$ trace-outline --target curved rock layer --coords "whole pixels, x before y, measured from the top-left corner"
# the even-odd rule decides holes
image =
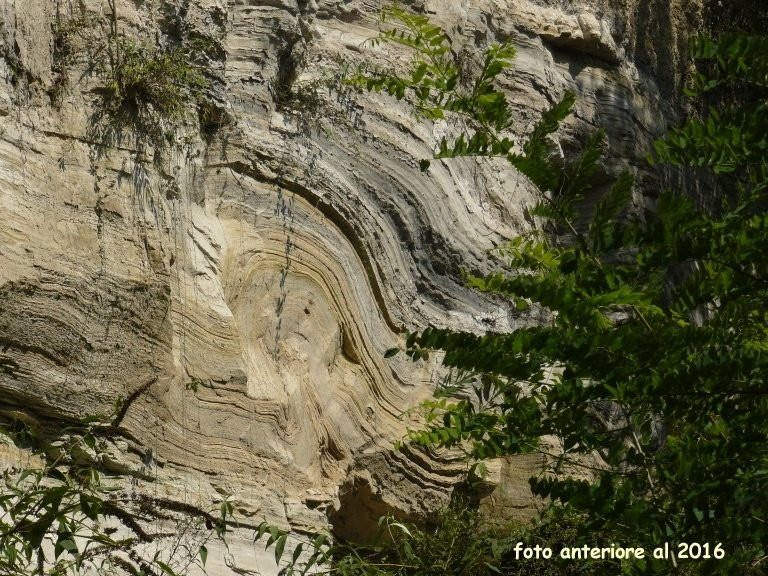
[[[390,509],[413,515],[444,505],[462,464],[390,450],[407,426],[402,414],[428,395],[439,374],[436,360],[414,364],[398,356],[384,360],[383,351],[402,343],[402,331],[432,324],[477,331],[510,329],[527,319],[463,287],[458,270],[487,271],[486,251],[526,229],[532,192],[525,180],[501,162],[465,160],[435,162],[425,176],[417,165],[455,125],[417,121],[408,106],[385,96],[352,94],[325,84],[345,63],[407,64],[407,54],[363,43],[377,32],[378,1],[206,0],[151,2],[117,1],[117,25],[129,37],[152,39],[192,32],[221,46],[205,64],[220,121],[203,134],[191,116],[159,143],[129,125],[110,132],[99,111],[104,78],[76,56],[63,69],[55,50],[63,25],[88,15],[87,37],[105,42],[111,16],[101,0],[48,3],[1,0],[0,93],[0,412],[37,423],[55,437],[57,426],[88,414],[110,414],[116,407],[122,436],[102,463],[116,473],[133,475],[134,490],[207,507],[213,497],[233,496],[238,516],[247,522],[265,519],[302,531],[334,520],[337,530],[350,537],[368,530],[376,516]],[[562,129],[560,144],[566,156],[598,125],[610,136],[605,182],[627,163],[642,158],[675,110],[673,95],[683,76],[679,47],[693,26],[696,2],[637,3],[506,0],[427,0],[411,3],[447,28],[457,54],[471,66],[490,42],[512,39],[518,48],[516,66],[502,80],[518,111],[516,127],[520,135],[568,88],[580,94],[575,114]],[[522,459],[505,489],[508,506],[520,510],[533,505],[518,481],[537,463]],[[663,183],[658,174],[640,173],[637,201]],[[283,91],[313,96],[285,106]],[[648,32],[651,19],[658,24],[663,42]]]

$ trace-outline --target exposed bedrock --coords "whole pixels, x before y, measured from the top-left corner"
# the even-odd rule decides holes
[[[346,62],[408,63],[405,52],[362,44],[378,31],[379,1],[170,0],[159,2],[116,1],[120,32],[153,42],[191,31],[216,41],[206,63],[217,119],[203,135],[193,114],[159,143],[127,125],[111,133],[100,110],[105,79],[80,56],[63,65],[54,49],[56,27],[83,15],[93,16],[89,34],[105,43],[110,19],[107,3],[0,1],[0,412],[34,422],[53,437],[61,426],[87,414],[110,414],[120,399],[120,438],[103,464],[115,473],[133,475],[132,490],[207,507],[229,493],[244,524],[267,520],[301,531],[332,522],[347,537],[368,532],[377,515],[390,510],[414,517],[444,505],[464,465],[454,460],[390,451],[412,417],[402,414],[428,396],[439,375],[437,358],[414,364],[399,356],[385,360],[383,351],[402,343],[402,331],[432,324],[476,331],[507,330],[534,319],[515,316],[504,304],[465,289],[457,272],[489,270],[487,251],[528,228],[532,192],[525,179],[501,162],[468,159],[434,163],[426,175],[417,166],[455,126],[416,120],[408,106],[389,97],[318,88],[322,106],[296,114],[277,104],[335,72]],[[457,54],[471,67],[489,42],[511,39],[519,49],[514,68],[501,80],[517,110],[516,128],[521,135],[567,89],[579,93],[575,114],[565,124],[558,143],[567,157],[598,125],[607,128],[609,148],[603,171],[606,184],[628,163],[636,166],[677,108],[675,96],[686,71],[680,48],[695,23],[696,2],[555,2],[516,0],[427,0],[410,4],[431,14],[449,32]],[[531,458],[504,463],[499,505],[524,513],[533,505],[523,480],[537,464]],[[663,174],[639,171],[638,206],[666,182]],[[237,566],[271,571],[270,560],[248,554]]]

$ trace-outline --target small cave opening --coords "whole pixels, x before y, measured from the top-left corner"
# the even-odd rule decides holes
[[[429,531],[436,530],[442,514],[448,508],[459,510],[480,510],[482,501],[494,491],[496,486],[490,482],[465,480],[453,485],[449,501],[445,502],[442,509],[438,507],[417,515],[407,513],[399,507],[385,500],[380,489],[373,484],[367,474],[353,474],[339,489],[339,504],[337,509],[329,514],[333,535],[343,540],[362,545],[381,543],[387,539],[387,532],[382,532],[381,518],[388,515],[395,517],[399,521],[415,525]]]
[[[401,513],[390,505],[386,503],[376,489],[372,487],[367,479],[357,476],[343,484],[339,491],[339,508],[328,516],[333,528],[333,532],[335,536],[343,540],[360,544],[369,544],[375,542],[380,534],[379,518],[391,514],[401,516]]]

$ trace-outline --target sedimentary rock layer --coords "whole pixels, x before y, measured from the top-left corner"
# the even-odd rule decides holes
[[[61,426],[87,414],[108,415],[118,402],[121,438],[102,463],[114,472],[133,476],[134,490],[207,507],[228,493],[244,523],[266,519],[297,530],[319,527],[332,518],[341,533],[364,532],[387,509],[415,515],[444,504],[463,464],[390,451],[407,426],[403,413],[428,395],[439,374],[437,357],[417,364],[382,352],[403,342],[402,331],[432,324],[476,331],[508,330],[527,319],[464,287],[459,272],[489,270],[487,251],[528,228],[532,191],[525,179],[500,161],[468,159],[436,163],[423,175],[417,166],[456,125],[417,120],[408,105],[382,95],[355,94],[330,80],[344,67],[370,62],[403,67],[410,56],[395,49],[364,44],[378,32],[379,2],[219,0],[148,2],[117,1],[116,19],[101,0],[50,3],[3,0],[0,9],[0,217],[0,409],[6,416],[23,417],[55,437]],[[501,79],[517,111],[515,128],[521,136],[566,89],[579,92],[577,107],[558,138],[564,156],[570,154],[597,125],[607,128],[609,149],[603,172],[606,184],[622,168],[642,157],[675,108],[671,95],[681,80],[679,47],[692,23],[683,20],[694,2],[667,2],[649,17],[647,3],[429,0],[412,4],[444,26],[469,70],[489,43],[511,39],[518,48],[516,66]],[[192,101],[187,119],[154,127],[109,123],[102,112],[105,76],[98,62],[111,26],[137,41],[176,44],[183,34],[210,40],[204,67],[216,116],[201,132]],[[663,20],[671,41],[649,52],[648,18]],[[637,200],[660,184],[659,175],[641,172]],[[513,481],[511,506],[525,509],[525,488]],[[63,29],[74,39],[66,58],[58,50]],[[273,570],[264,560],[240,558],[241,566]],[[519,479],[533,462],[520,461]]]

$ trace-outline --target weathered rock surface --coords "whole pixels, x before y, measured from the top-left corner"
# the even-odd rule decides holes
[[[243,523],[266,519],[297,531],[321,527],[331,517],[342,534],[369,531],[372,519],[389,509],[412,515],[444,504],[462,465],[391,452],[391,445],[406,429],[401,414],[427,395],[438,374],[436,359],[415,364],[398,357],[383,359],[383,351],[401,343],[400,327],[451,326],[475,331],[512,329],[519,321],[505,306],[464,289],[456,271],[488,269],[485,251],[526,229],[531,192],[524,179],[501,163],[467,160],[434,163],[426,176],[417,167],[451,126],[416,121],[407,106],[385,96],[321,90],[322,107],[299,114],[279,110],[280,90],[311,89],[312,81],[337,72],[341,61],[406,63],[406,54],[362,44],[377,32],[379,3],[356,0],[205,0],[153,2],[116,1],[120,32],[152,41],[191,31],[220,45],[206,64],[222,123],[202,135],[192,115],[160,144],[127,126],[121,134],[109,133],[99,116],[104,78],[79,56],[63,70],[54,50],[61,25],[90,14],[88,37],[101,39],[81,53],[97,58],[112,19],[105,1],[37,2],[2,0],[0,7],[0,218],[0,412],[21,413],[54,436],[58,426],[87,414],[110,414],[118,398],[123,400],[122,437],[102,463],[115,473],[133,476],[133,490],[206,508],[229,494]],[[519,48],[515,68],[503,81],[518,109],[517,126],[520,135],[568,88],[579,92],[578,103],[560,138],[565,155],[594,127],[605,126],[609,137],[606,181],[626,163],[642,157],[675,109],[674,95],[685,71],[679,49],[693,24],[696,2],[492,0],[427,0],[413,4],[434,16],[452,37],[456,52],[472,61],[488,43],[511,38]],[[274,570],[268,557],[254,557],[246,536],[233,550],[239,568]],[[531,500],[517,479],[504,487],[509,507],[525,511]],[[662,185],[656,174],[640,174],[641,193]],[[521,459],[513,477],[522,479],[533,462]],[[663,23],[658,33],[647,30],[651,20]]]

